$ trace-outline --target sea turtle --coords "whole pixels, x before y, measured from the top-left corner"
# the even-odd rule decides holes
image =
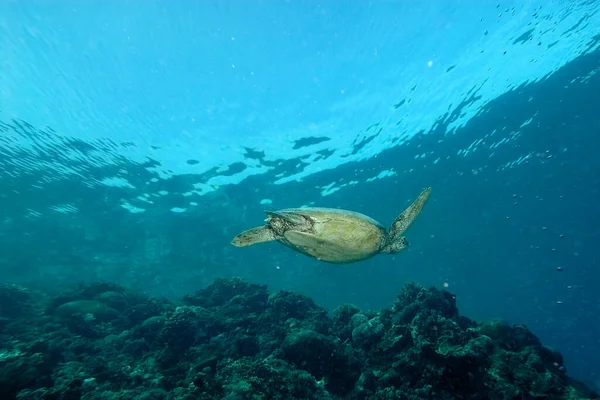
[[[267,215],[264,225],[241,232],[231,241],[237,248],[270,241],[277,241],[299,252],[326,262],[341,264],[350,263],[370,258],[379,253],[396,253],[408,247],[408,241],[402,235],[420,213],[432,189],[428,187],[423,190],[415,201],[395,219],[388,230],[372,218],[356,212],[329,208],[296,208],[277,211],[264,211]]]

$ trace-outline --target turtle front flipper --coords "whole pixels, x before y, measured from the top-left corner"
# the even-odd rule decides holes
[[[427,187],[422,191],[414,202],[396,218],[389,228],[388,235],[388,243],[396,242],[400,237],[409,227],[420,213],[422,211],[423,207],[431,193],[431,187]]]
[[[271,228],[267,226],[260,226],[242,232],[233,238],[231,244],[237,247],[243,247],[252,245],[258,243],[266,242],[275,240],[276,238],[275,234]]]

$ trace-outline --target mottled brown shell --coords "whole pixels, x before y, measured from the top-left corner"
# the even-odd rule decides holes
[[[291,229],[284,232],[283,238],[277,239],[282,243],[303,253],[324,261],[335,263],[348,263],[366,259],[371,257],[378,253],[386,237],[386,231],[384,227],[372,218],[359,213],[345,210],[322,208],[281,209],[281,214],[293,214],[308,217],[312,220],[313,224],[311,231],[307,232]]]

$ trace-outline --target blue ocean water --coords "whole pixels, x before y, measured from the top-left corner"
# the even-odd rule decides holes
[[[77,2],[29,1],[0,3],[0,280],[54,291],[79,280],[108,280],[161,296],[178,297],[212,283],[216,277],[241,276],[252,282],[304,293],[328,309],[347,302],[372,310],[388,305],[407,280],[444,288],[455,294],[462,314],[476,319],[499,318],[524,325],[564,355],[569,374],[600,389],[599,255],[600,147],[600,1],[330,2],[209,1]],[[238,232],[263,223],[264,211],[303,206],[344,208],[365,213],[387,226],[427,185],[433,188],[430,201],[407,234],[410,250],[344,266],[333,266],[306,257],[273,242],[237,249],[229,243]]]

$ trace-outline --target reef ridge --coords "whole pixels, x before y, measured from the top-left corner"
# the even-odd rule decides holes
[[[58,399],[114,400],[269,399],[362,399],[367,400],[402,399],[520,399],[598,399],[598,394],[568,376],[560,354],[545,346],[528,328],[499,321],[473,321],[459,314],[454,296],[447,291],[407,282],[391,306],[377,311],[363,311],[353,305],[342,305],[330,313],[305,296],[289,291],[270,292],[265,285],[252,284],[238,278],[217,280],[206,288],[175,301],[148,297],[112,283],[80,284],[54,297],[16,285],[0,285],[0,398],[25,400]]]

